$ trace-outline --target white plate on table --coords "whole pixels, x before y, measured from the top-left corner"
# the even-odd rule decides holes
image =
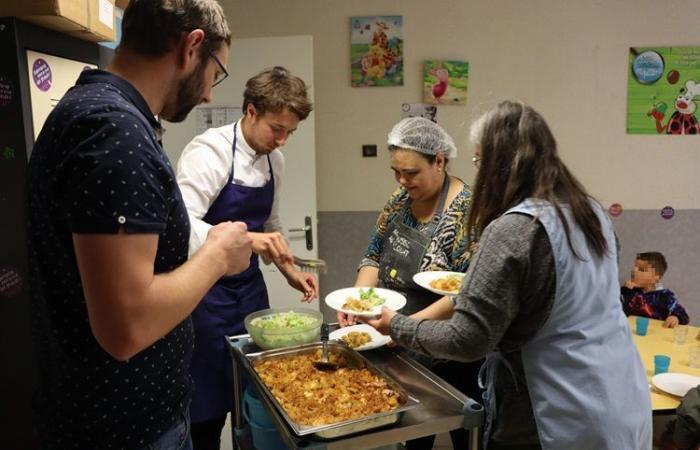
[[[682,398],[690,389],[700,385],[700,377],[687,374],[677,373],[663,373],[652,376],[652,384],[658,389],[665,392]]]
[[[357,316],[373,317],[381,314],[381,307],[385,306],[395,311],[401,309],[406,303],[406,298],[401,294],[392,290],[380,288],[374,288],[374,292],[379,296],[385,299],[384,303],[375,307],[370,310],[361,312],[346,309],[342,309],[348,297],[360,298],[360,290],[366,291],[371,288],[352,287],[337,290],[330,293],[325,297],[326,304],[335,310],[350,314]]]
[[[377,348],[387,344],[391,340],[390,336],[383,335],[369,325],[365,324],[358,324],[356,325],[340,328],[330,333],[328,338],[340,340],[342,337],[351,332],[365,332],[369,334],[372,340],[364,345],[354,348],[354,350],[361,351],[369,350]]]
[[[450,296],[455,296],[459,293],[459,289],[455,291],[450,291],[438,289],[431,286],[430,283],[436,280],[450,276],[455,276],[460,277],[463,281],[465,274],[460,272],[442,271],[426,271],[424,272],[420,272],[413,275],[413,281],[420,286],[436,294]]]

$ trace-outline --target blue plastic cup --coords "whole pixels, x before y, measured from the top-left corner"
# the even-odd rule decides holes
[[[636,334],[640,336],[645,336],[647,333],[649,322],[649,318],[645,317],[637,317],[636,320]]]
[[[654,375],[668,372],[670,364],[671,358],[666,355],[654,355]]]

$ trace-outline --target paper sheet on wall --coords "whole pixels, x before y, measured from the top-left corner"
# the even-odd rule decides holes
[[[209,128],[215,128],[231,124],[242,117],[242,108],[238,106],[205,106],[201,107],[197,107],[196,112],[195,133],[198,135],[204,132]]]

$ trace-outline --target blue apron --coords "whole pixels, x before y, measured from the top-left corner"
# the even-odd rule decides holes
[[[190,373],[194,382],[194,394],[190,408],[192,422],[197,423],[224,415],[233,409],[232,374],[230,356],[225,344],[224,335],[244,334],[244,319],[248,314],[269,307],[268,295],[257,255],[252,254],[249,268],[240,274],[221,278],[209,291],[193,312],[192,317],[195,330],[195,345],[190,368]],[[203,218],[206,223],[214,225],[227,221],[241,221],[246,223],[249,231],[264,232],[263,226],[270,216],[274,195],[274,176],[270,159],[267,155],[270,172],[270,181],[262,187],[250,187],[233,184],[234,170],[233,159],[230,175],[226,184]],[[235,159],[237,123],[234,123],[232,152]]]
[[[556,287],[554,303],[549,317],[530,342],[521,348],[524,373],[542,450],[650,450],[652,441],[651,408],[646,374],[619,302],[618,271],[615,238],[612,225],[599,205],[591,202],[608,245],[608,252],[601,260],[590,254],[583,232],[575,224],[570,208],[562,204],[562,210],[570,226],[570,241],[583,260],[572,252],[561,221],[552,205],[545,201],[529,199],[505,212],[525,214],[537,219],[545,229],[552,248],[556,273]],[[487,442],[498,408],[495,392],[497,371],[506,370],[505,376],[514,376],[509,364],[502,354],[494,353],[488,357],[483,369],[482,380],[486,387],[484,401],[487,411],[485,438]]]

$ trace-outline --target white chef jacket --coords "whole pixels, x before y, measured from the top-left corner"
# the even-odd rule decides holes
[[[251,187],[262,187],[269,181],[271,175],[267,157],[256,153],[245,140],[239,119],[237,127],[235,160],[232,151],[234,125],[230,124],[219,128],[211,128],[191,141],[185,148],[177,164],[177,180],[189,214],[191,229],[189,244],[189,256],[193,255],[205,241],[209,230],[212,226],[202,220],[228,180],[231,170],[233,158],[234,172],[233,184]],[[278,209],[280,192],[285,166],[284,156],[278,148],[269,154],[274,176],[274,196],[270,216],[264,225],[265,232],[283,232]]]

